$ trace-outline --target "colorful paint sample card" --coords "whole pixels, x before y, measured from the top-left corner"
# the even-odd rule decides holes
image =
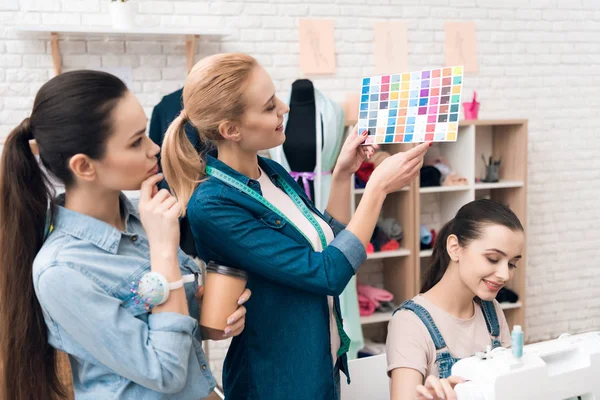
[[[463,78],[463,66],[457,66],[416,72],[378,76],[363,78],[358,120],[358,133],[368,130],[369,136],[365,143],[417,143],[427,141],[455,141],[457,137],[458,124]]]

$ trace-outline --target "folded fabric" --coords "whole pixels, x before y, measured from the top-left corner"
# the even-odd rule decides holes
[[[442,183],[443,186],[451,186],[466,185],[468,184],[468,180],[466,178],[458,176],[456,173],[451,173],[449,174],[443,178]]]
[[[363,349],[360,351],[366,353],[373,355],[385,354],[386,350],[386,344],[384,343],[380,343],[367,339],[365,339],[365,343]]]
[[[397,241],[392,239],[378,226],[376,226],[371,237],[370,242],[373,246],[375,252],[384,251],[395,250],[400,247],[400,243]]]
[[[385,218],[381,217],[379,220],[377,225],[380,227],[389,238],[399,241],[403,239],[403,228],[401,224],[394,218]]]
[[[440,171],[436,168],[432,166],[423,166],[420,171],[420,187],[433,187],[441,185],[441,175]]]
[[[357,297],[358,297],[359,309],[360,316],[368,316],[372,315],[375,311],[376,307],[374,303],[368,298],[366,296],[362,295],[359,293]]]
[[[423,224],[420,229],[420,249],[423,250],[432,249],[434,245],[436,234],[435,230],[428,230]]]
[[[382,301],[391,301],[394,299],[393,294],[383,289],[373,287],[367,285],[357,284],[357,292],[359,296],[363,296],[371,302],[374,306],[375,309],[380,306]]]
[[[366,183],[361,180],[360,179],[359,177],[355,175],[355,188],[362,189],[366,187]]]
[[[358,170],[355,174],[361,181],[367,183],[374,169],[374,164],[371,162],[364,161],[361,165]]]
[[[431,242],[431,243],[432,248],[435,244],[436,239],[437,235],[437,233],[433,228],[431,231],[430,229],[431,237],[432,237]]]
[[[390,301],[381,301],[380,304],[380,306],[376,308],[376,312],[389,312],[393,311],[398,307],[394,302]]]
[[[448,162],[443,159],[439,159],[432,165],[439,170],[442,176],[442,179],[446,177],[448,175],[452,173],[452,169]]]
[[[496,297],[496,300],[500,303],[504,302],[515,303],[517,302],[519,298],[518,294],[513,291],[510,289],[504,287],[499,290],[499,291]]]
[[[396,240],[391,239],[382,246],[381,247],[381,251],[391,251],[398,250],[400,247],[400,243]]]
[[[431,232],[426,226],[422,225],[421,224],[420,231],[420,242],[425,245],[430,245],[432,244],[432,240],[433,238]]]

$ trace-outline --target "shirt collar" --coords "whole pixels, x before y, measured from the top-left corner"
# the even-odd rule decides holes
[[[245,185],[249,185],[251,181],[252,182],[258,182],[240,173],[221,161],[217,159],[218,154],[216,149],[211,151],[206,154],[206,162],[208,166],[215,168],[235,179],[241,182]],[[259,167],[270,177],[272,181],[276,181],[280,174],[273,168],[269,164],[263,157],[258,156],[258,161]]]
[[[84,214],[65,208],[64,203],[65,196],[63,194],[58,197],[53,224],[53,230],[63,232],[77,238],[91,243],[105,251],[116,254],[122,235],[121,231],[109,224],[105,222]],[[131,218],[139,219],[135,208],[123,193],[121,193],[119,199],[121,211],[123,213],[126,229]]]

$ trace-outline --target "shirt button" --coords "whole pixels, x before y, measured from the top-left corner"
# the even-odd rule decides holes
[[[206,371],[207,367],[207,366],[203,364],[201,368],[202,368],[203,371]]]
[[[135,242],[137,241],[138,237],[137,235],[132,235],[131,238],[132,241]]]
[[[281,223],[281,221],[280,220],[276,220],[276,225],[280,225]]]

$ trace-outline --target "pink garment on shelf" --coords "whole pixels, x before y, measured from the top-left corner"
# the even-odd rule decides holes
[[[376,308],[374,303],[366,297],[362,295],[358,294],[359,312],[360,316],[369,316],[373,314],[374,313]]]
[[[366,252],[368,254],[374,253],[374,247],[372,243],[369,243],[367,247]]]
[[[378,308],[380,305],[380,301],[392,301],[394,298],[393,294],[385,290],[361,284],[357,284],[357,292],[359,297],[363,296],[367,299],[372,302],[375,308]]]

